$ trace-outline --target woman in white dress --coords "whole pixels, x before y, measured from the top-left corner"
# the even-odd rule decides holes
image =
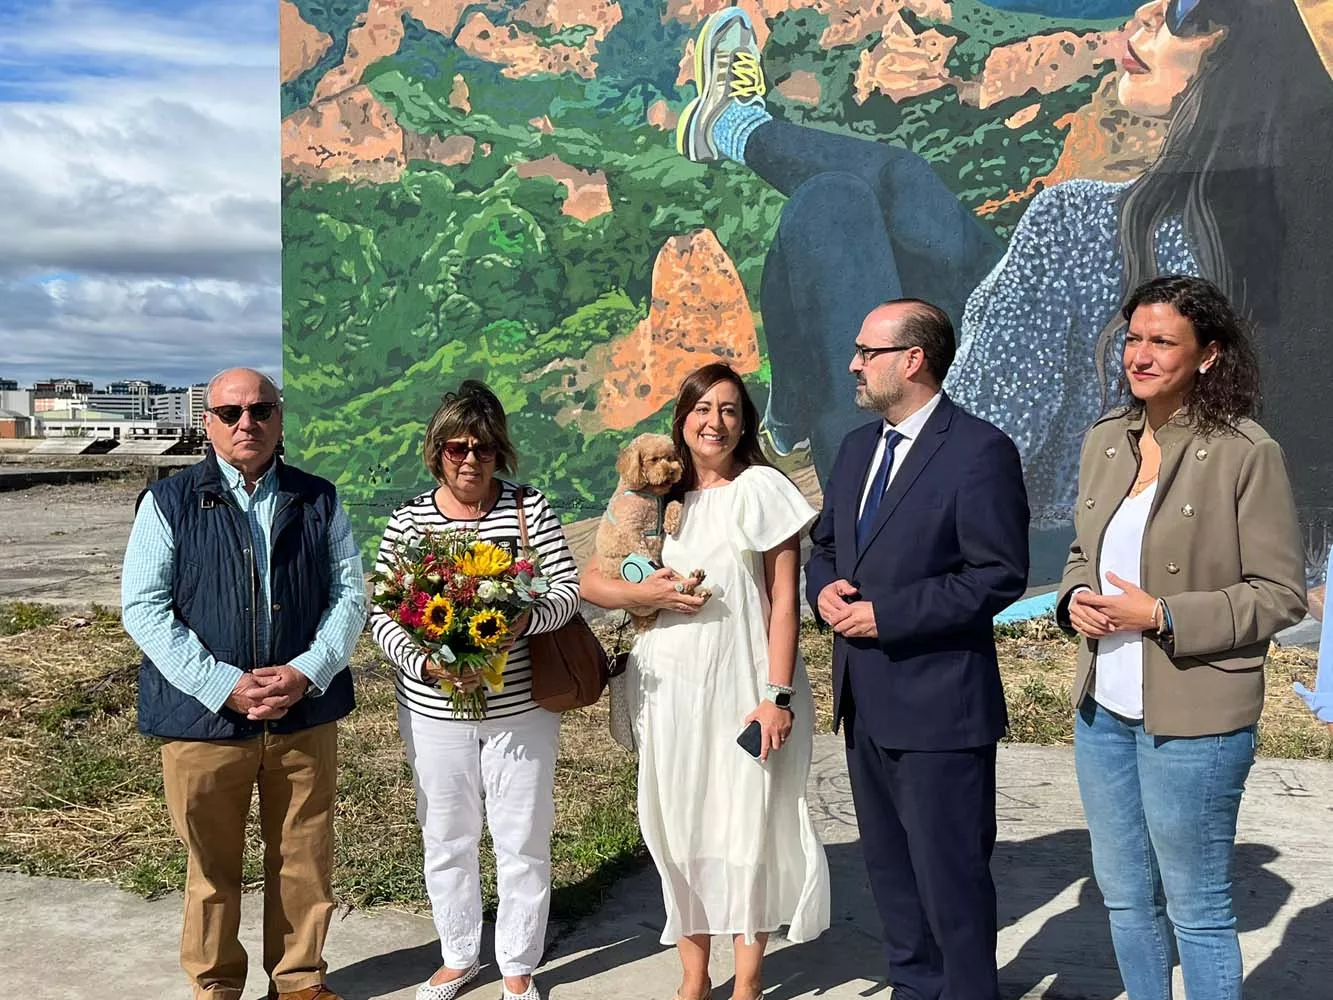
[[[761,994],[761,967],[768,934],[786,925],[791,942],[811,941],[829,926],[829,876],[824,850],[809,814],[805,790],[812,756],[813,702],[808,678],[798,652],[799,534],[817,515],[794,485],[763,458],[757,441],[758,415],[739,376],[726,364],[711,364],[686,377],[677,400],[672,433],[686,470],[678,491],[684,504],[682,526],[663,546],[664,568],[637,585],[619,579],[616,567],[590,567],[581,585],[583,598],[606,609],[648,605],[660,609],[656,623],[635,644],[629,666],[639,758],[638,821],[661,878],[666,911],[662,942],[677,946],[683,970],[676,1000],[702,1000],[712,993],[708,970],[711,935],[734,936],[736,1000],[756,1000]],[[679,592],[673,566],[687,573],[702,569],[713,595],[706,600]],[[737,737],[752,720],[760,723],[759,759],[737,745]]]

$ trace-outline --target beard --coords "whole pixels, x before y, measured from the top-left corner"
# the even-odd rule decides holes
[[[858,380],[856,388],[855,405],[859,408],[880,413],[884,413],[901,401],[904,395],[904,387],[900,384],[881,385],[877,390],[872,390],[868,383],[862,380]]]

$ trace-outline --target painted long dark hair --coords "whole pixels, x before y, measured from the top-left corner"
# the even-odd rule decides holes
[[[1124,193],[1118,213],[1123,270],[1122,298],[1159,273],[1153,239],[1164,219],[1178,216],[1201,274],[1215,283],[1256,330],[1255,343],[1265,391],[1265,425],[1292,458],[1293,486],[1306,523],[1333,521],[1333,455],[1314,416],[1333,377],[1333,355],[1328,335],[1333,324],[1333,285],[1327,274],[1333,254],[1333,176],[1329,164],[1333,141],[1333,83],[1293,0],[1202,0],[1194,16],[1227,31],[1182,99],[1156,162]],[[1100,333],[1095,356],[1105,402],[1111,402],[1115,345],[1125,325],[1117,313]]]
[[[735,458],[745,467],[757,465],[768,467],[772,465],[763,454],[758,440],[759,414],[739,374],[727,364],[719,362],[706,365],[698,369],[685,378],[679,390],[673,417],[671,436],[683,463],[683,476],[672,494],[675,498],[697,487],[697,475],[690,452],[684,439],[684,426],[686,419],[702,397],[719,382],[726,381],[735,385],[740,395],[742,422],[741,436],[734,452]]]

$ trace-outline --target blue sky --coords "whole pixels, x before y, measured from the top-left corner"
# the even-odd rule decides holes
[[[278,375],[281,361],[277,0],[21,0],[0,0],[0,249],[0,376],[28,380],[59,374],[104,381],[137,375],[180,385],[205,379],[219,368],[245,363]]]

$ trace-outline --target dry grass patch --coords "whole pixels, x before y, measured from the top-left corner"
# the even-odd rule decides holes
[[[35,874],[104,879],[148,896],[181,887],[186,858],[171,831],[163,801],[157,744],[136,733],[134,705],[139,654],[113,615],[95,612],[0,639],[0,867]],[[339,807],[335,890],[350,905],[424,906],[421,847],[411,778],[398,733],[391,672],[364,636],[352,661],[359,707],[340,727]],[[609,740],[606,699],[593,708],[565,715],[557,777],[557,827],[553,845],[554,913],[568,918],[592,911],[617,877],[645,861],[635,813],[635,760]],[[996,630],[1015,742],[1067,744],[1073,735],[1069,699],[1076,647],[1047,620]],[[1276,650],[1268,666],[1269,694],[1261,726],[1260,751],[1270,756],[1333,759],[1333,742],[1289,688],[1293,679],[1313,684],[1316,656],[1306,649]],[[817,732],[831,729],[831,635],[806,625],[800,641],[814,688]],[[245,881],[256,887],[261,879],[258,827],[252,815]],[[494,871],[486,861],[483,876],[488,908],[494,901]]]
[[[172,833],[164,804],[157,744],[137,734],[134,709],[139,654],[115,617],[76,618],[0,640],[0,867],[32,874],[107,880],[150,897],[182,886],[186,856]],[[339,813],[336,827],[335,892],[350,905],[424,906],[421,847],[412,783],[397,729],[392,673],[364,636],[352,661],[359,708],[340,725]],[[557,778],[557,826],[553,843],[554,913],[568,917],[592,911],[614,879],[643,859],[634,809],[634,761],[609,740],[604,705],[565,716]],[[263,878],[256,812],[252,810],[245,876],[247,887],[257,887]],[[488,907],[494,906],[494,864],[483,860],[483,880]]]

